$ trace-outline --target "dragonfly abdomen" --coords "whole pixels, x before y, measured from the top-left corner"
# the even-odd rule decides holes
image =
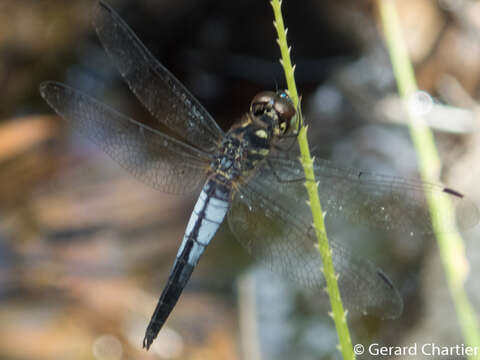
[[[176,304],[194,269],[204,251],[217,231],[224,219],[228,211],[229,205],[230,187],[217,182],[212,175],[205,184],[195,206],[188,223],[185,234],[167,283],[163,291],[146,331],[143,346],[148,349],[154,340]]]
[[[191,249],[187,249],[190,254],[186,260],[189,264],[195,266],[198,261],[200,256],[215,234],[225,217],[229,207],[230,187],[224,185],[216,181],[213,175],[205,184],[194,208],[186,229],[182,243],[177,254],[177,260],[181,257],[189,243],[194,245]]]

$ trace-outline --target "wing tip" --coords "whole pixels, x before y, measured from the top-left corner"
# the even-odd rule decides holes
[[[103,0],[99,0],[94,6],[92,10],[91,22],[97,33],[99,28],[102,23],[102,19],[105,17],[111,16],[115,14],[115,12],[111,6]]]
[[[111,6],[104,1],[103,0],[99,0],[97,3],[97,7],[107,11],[110,12],[114,11],[113,10]]]
[[[453,189],[446,187],[443,190],[443,192],[447,193],[460,198],[464,198],[464,195],[461,193]]]
[[[53,81],[44,81],[40,83],[39,87],[39,91],[42,98],[50,105],[51,105],[52,93],[57,90],[57,83]]]
[[[52,85],[52,82],[50,81],[42,81],[39,85],[39,91],[42,97],[45,99],[46,94],[46,90]]]
[[[56,98],[59,94],[61,90],[67,91],[71,90],[69,87],[64,84],[63,83],[49,80],[47,81],[42,81],[39,86],[39,91],[42,98],[51,106],[56,100]]]

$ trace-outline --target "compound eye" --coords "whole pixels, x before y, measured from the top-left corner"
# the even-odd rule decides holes
[[[295,115],[296,111],[293,104],[288,96],[287,97],[283,97],[279,94],[276,102],[275,103],[274,108],[278,115],[279,119],[279,124],[281,128],[284,127],[284,130],[287,131],[291,120]]]
[[[274,105],[277,94],[273,92],[269,91],[265,91],[258,94],[254,97],[251,103],[250,109],[252,113],[253,114],[257,116],[262,114],[263,113],[267,110],[272,108]]]

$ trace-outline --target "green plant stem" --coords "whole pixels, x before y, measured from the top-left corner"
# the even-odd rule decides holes
[[[427,196],[427,200],[432,216],[433,227],[437,240],[440,254],[445,271],[449,289],[452,297],[463,336],[468,346],[480,349],[480,333],[475,312],[469,301],[464,289],[464,283],[468,268],[463,241],[459,233],[454,231],[448,233],[440,230],[441,220],[449,217],[448,212],[452,211],[452,207],[444,198]],[[417,86],[414,73],[402,35],[397,12],[393,0],[378,0],[379,8],[385,36],[400,96],[405,102],[417,91]],[[422,117],[414,113],[408,106],[409,128],[412,140],[417,153],[420,173],[423,180],[427,182],[433,182],[438,181],[441,165],[436,149],[433,134],[426,125]],[[468,359],[480,359],[479,355],[473,356]]]
[[[303,166],[306,179],[305,186],[309,197],[309,201],[312,213],[314,229],[317,237],[319,250],[323,264],[323,270],[325,277],[332,310],[331,314],[334,321],[339,339],[339,346],[344,360],[355,358],[349,331],[346,319],[346,313],[343,306],[333,264],[332,258],[324,223],[323,215],[318,193],[318,184],[315,180],[313,160],[310,154],[307,138],[307,129],[301,120],[301,111],[299,105],[299,100],[294,77],[294,67],[292,67],[290,56],[290,49],[287,44],[286,36],[286,32],[281,11],[281,0],[271,0],[271,4],[274,12],[274,25],[277,31],[278,37],[277,41],[279,45],[281,53],[281,63],[284,69],[289,93],[289,95],[298,111],[300,126],[298,137],[298,141],[301,154],[301,162]]]

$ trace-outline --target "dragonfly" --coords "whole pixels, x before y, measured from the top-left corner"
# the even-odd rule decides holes
[[[266,266],[309,289],[323,290],[325,281],[322,271],[322,261],[316,245],[302,165],[295,152],[282,145],[295,137],[297,110],[285,91],[261,92],[254,97],[248,111],[227,132],[223,131],[199,101],[157,60],[116,12],[101,0],[95,5],[93,23],[101,43],[131,90],[153,117],[172,131],[172,135],[122,114],[86,94],[59,82],[47,81],[40,85],[40,94],[51,108],[80,132],[85,135],[139,180],[164,193],[182,195],[200,191],[168,279],[146,330],[143,346],[148,350],[172,311],[206,248],[214,237],[220,225],[227,219],[232,234],[254,257],[261,259]],[[399,230],[407,234],[432,232],[434,225],[442,231],[451,231],[453,227],[468,228],[479,222],[479,212],[476,206],[460,192],[439,184],[428,184],[420,181],[340,167],[326,160],[315,159],[313,164],[321,202],[326,217],[341,218],[352,222],[387,230]],[[339,276],[341,294],[347,308],[375,314],[387,318],[399,317],[403,304],[398,291],[385,273],[368,260],[356,257],[334,238],[330,238],[334,267]],[[455,211],[441,217],[428,211],[426,197],[447,200]]]

